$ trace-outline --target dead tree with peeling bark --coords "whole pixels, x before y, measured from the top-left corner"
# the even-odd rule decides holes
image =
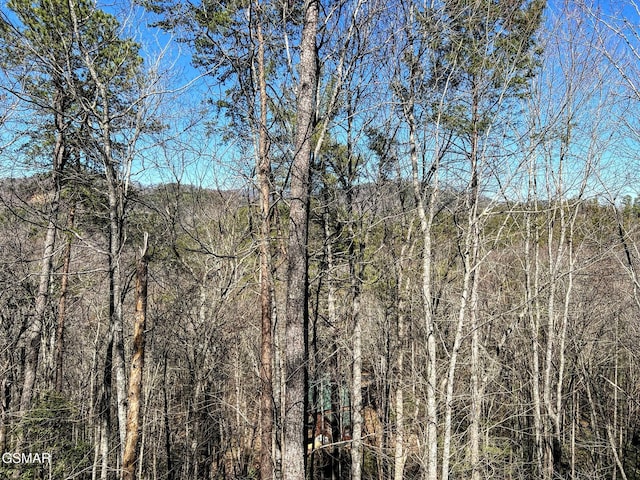
[[[136,466],[139,448],[139,431],[141,427],[141,412],[143,379],[145,352],[148,286],[148,234],[145,233],[143,244],[140,251],[140,257],[137,263],[136,280],[136,301],[132,358],[130,368],[128,395],[128,407],[126,427],[125,445],[122,464],[123,468],[122,476],[123,480],[136,480]]]

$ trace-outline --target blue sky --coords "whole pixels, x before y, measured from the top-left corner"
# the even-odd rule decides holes
[[[173,133],[174,138],[162,141],[162,147],[152,146],[152,138],[143,140],[133,169],[134,180],[143,183],[172,182],[177,180],[187,183],[233,188],[246,183],[250,176],[253,160],[249,158],[231,141],[224,141],[218,136],[207,136],[207,121],[225,123],[224,117],[213,118],[211,111],[204,112],[206,100],[224,97],[224,86],[215,86],[212,78],[204,76],[191,66],[191,52],[188,45],[182,44],[162,30],[147,26],[153,19],[150,14],[140,7],[130,7],[128,2],[114,1],[109,2],[99,2],[98,6],[115,15],[123,24],[124,34],[138,39],[142,46],[141,52],[147,65],[153,64],[158,58],[165,75],[165,102],[161,107],[160,114]],[[623,171],[629,175],[634,153],[632,146],[637,144],[637,138],[607,148],[602,159],[603,165],[602,178],[627,183],[625,191],[635,196],[633,182],[623,178],[615,172]],[[598,6],[615,24],[625,28],[639,28],[637,11],[626,2],[614,1],[600,1]],[[565,2],[552,0],[547,11],[550,17],[564,15],[562,8]],[[20,163],[6,156],[2,163],[4,169],[0,174],[19,173],[15,168]],[[637,45],[637,39],[631,38],[632,45]],[[584,146],[575,145],[577,149],[584,150]],[[5,11],[7,5],[0,7]],[[630,168],[623,168],[626,163]]]

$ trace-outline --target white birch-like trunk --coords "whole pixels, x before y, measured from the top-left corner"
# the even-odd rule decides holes
[[[416,134],[416,122],[413,112],[413,102],[410,98],[405,107],[405,115],[409,128],[409,136],[410,154],[412,169],[412,182],[420,224],[423,242],[422,263],[422,284],[423,322],[425,327],[427,359],[426,372],[426,431],[427,455],[425,461],[427,468],[427,480],[437,480],[438,469],[437,394],[437,350],[432,305],[431,280],[431,265],[432,261],[431,232],[437,188],[432,188],[429,198],[429,208],[425,208],[421,183],[418,172],[418,148]]]
[[[362,332],[360,316],[360,296],[357,292],[353,300],[352,314],[353,318],[353,329],[352,348],[353,352],[351,404],[352,436],[351,459],[351,480],[361,480],[362,476],[363,445],[362,438],[363,427],[362,404]]]
[[[397,356],[395,372],[396,382],[396,387],[394,402],[395,408],[396,430],[394,452],[393,456],[394,460],[394,471],[393,469],[394,480],[402,480],[404,477],[404,469],[407,457],[407,452],[405,448],[405,437],[404,390],[403,380],[405,375],[404,362],[405,350],[407,346],[406,332],[407,330],[405,312],[405,293],[403,287],[406,280],[404,273],[407,252],[407,248],[411,241],[413,233],[413,222],[409,221],[409,224],[404,242],[401,248],[400,255],[398,261],[397,290],[398,294],[397,305],[398,312],[396,330],[397,328]],[[414,244],[411,244],[410,252],[413,252]]]

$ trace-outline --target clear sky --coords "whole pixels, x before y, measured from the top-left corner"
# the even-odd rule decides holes
[[[155,19],[139,6],[132,7],[128,1],[112,1],[99,1],[98,6],[117,17],[123,26],[123,35],[138,38],[147,69],[155,65],[162,72],[158,90],[164,92],[158,114],[169,129],[162,134],[143,139],[133,169],[134,179],[142,183],[151,183],[179,181],[210,186],[222,185],[231,188],[245,183],[251,176],[252,159],[231,139],[209,134],[213,123],[225,125],[225,116],[215,117],[210,103],[225,97],[224,86],[214,86],[213,78],[205,76],[191,65],[191,51],[188,45],[179,42],[161,29],[148,26]],[[591,42],[596,34],[608,34],[605,46],[615,55],[609,60],[619,62],[620,70],[626,71],[626,61],[635,68],[640,64],[640,58],[632,58],[634,49],[640,50],[637,34],[640,30],[638,10],[632,0],[598,0],[592,10],[607,20],[609,29],[597,32],[587,18],[574,19],[582,23],[583,38],[573,39],[578,42]],[[603,127],[597,134],[602,136],[595,145],[592,131],[587,130],[596,124],[583,116],[579,132],[582,137],[576,144],[576,158],[596,149],[601,150],[601,181],[634,184],[623,177],[631,175],[633,157],[637,140],[625,125],[619,124],[621,130],[615,131],[600,116],[598,120]],[[603,96],[626,86],[611,70],[609,86],[597,82],[603,64],[592,63],[582,75],[591,76],[592,88],[600,88],[589,101],[601,113],[610,107],[602,103]],[[567,22],[564,0],[550,0],[547,12],[549,21]],[[553,115],[553,109],[562,104],[562,72],[558,71],[555,78],[550,80],[560,96],[555,103],[549,103],[549,115]],[[3,170],[0,174],[17,174],[15,152],[2,160]],[[566,68],[570,52],[566,45],[556,53],[557,68]],[[622,102],[609,109],[614,114],[628,108],[631,102],[624,103],[621,89],[610,101]],[[630,69],[629,82],[640,85],[638,72]],[[636,107],[629,109],[626,118],[636,119]],[[599,51],[598,61],[606,61]],[[6,3],[0,7],[6,13]],[[578,57],[584,58],[584,48]],[[635,106],[640,98],[632,99]],[[630,193],[634,186],[626,186]],[[587,111],[583,102],[580,107]],[[615,137],[625,137],[625,141]]]

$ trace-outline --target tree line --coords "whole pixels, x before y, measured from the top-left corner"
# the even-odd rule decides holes
[[[202,0],[195,3],[155,0],[107,5],[86,0],[8,0],[0,15],[0,166],[0,382],[0,477],[19,479],[426,479],[640,479],[640,410],[638,402],[639,221],[635,202],[638,87],[638,5],[632,0],[605,6],[584,1],[505,0],[339,1]]]

